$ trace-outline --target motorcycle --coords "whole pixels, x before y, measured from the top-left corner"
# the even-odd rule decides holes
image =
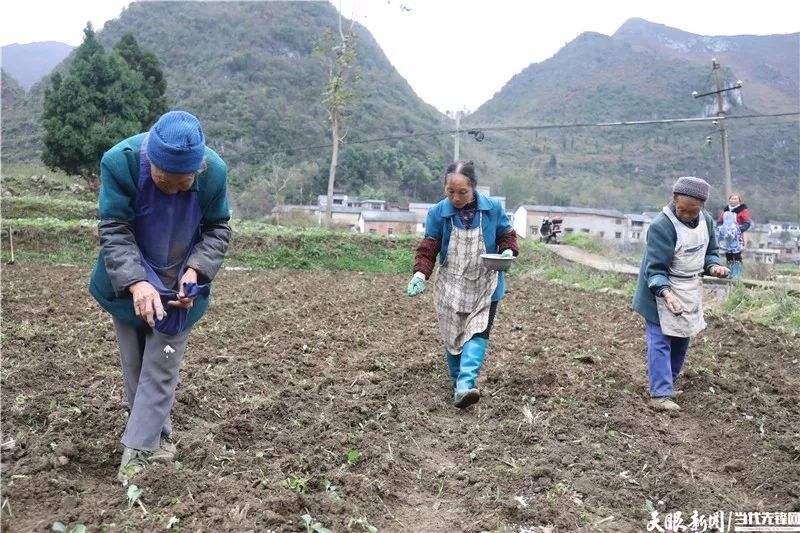
[[[561,226],[563,222],[563,219],[556,217],[552,218],[544,217],[540,230],[540,241],[546,244],[559,244],[558,235],[562,233]]]

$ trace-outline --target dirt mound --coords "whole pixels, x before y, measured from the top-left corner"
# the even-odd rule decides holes
[[[86,524],[92,530],[163,530],[168,525],[186,531],[304,531],[303,514],[335,531],[528,531],[550,524],[557,531],[645,531],[648,499],[657,511],[710,514],[720,511],[800,511],[800,440],[797,435],[800,341],[759,326],[711,316],[708,329],[693,341],[684,375],[678,381],[682,411],[673,417],[648,410],[643,327],[624,297],[583,292],[529,279],[514,279],[500,307],[480,385],[484,398],[466,412],[453,409],[429,291],[414,300],[404,296],[406,276],[329,272],[223,272],[215,285],[212,307],[191,337],[173,416],[180,451],[176,465],[151,467],[135,479],[145,508],[128,506],[126,490],[114,481],[126,408],[110,319],[87,295],[88,269],[15,265],[3,267],[2,464],[2,513],[4,531],[44,531],[55,521]]]

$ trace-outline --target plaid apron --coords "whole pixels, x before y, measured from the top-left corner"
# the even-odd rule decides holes
[[[482,231],[482,213],[477,227],[469,230],[457,228],[451,216],[451,235],[446,258],[438,270],[434,296],[440,331],[446,350],[453,355],[460,354],[466,341],[487,328],[492,295],[496,289],[498,281],[498,272],[484,268],[480,255],[486,251]]]

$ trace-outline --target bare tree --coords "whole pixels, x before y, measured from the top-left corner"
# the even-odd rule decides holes
[[[354,21],[350,22],[349,28],[345,31],[342,25],[342,17],[340,11],[338,25],[338,36],[329,30],[326,32],[324,45],[320,50],[326,61],[328,69],[328,81],[322,94],[324,105],[329,114],[332,150],[327,193],[327,199],[325,223],[326,227],[330,227],[332,219],[332,213],[333,195],[340,144],[344,141],[348,131],[343,131],[348,106],[352,103],[354,95],[350,87],[352,67],[356,59]]]

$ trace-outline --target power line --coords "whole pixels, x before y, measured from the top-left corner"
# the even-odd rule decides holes
[[[660,119],[628,121],[549,124],[531,125],[483,126],[474,126],[466,130],[462,129],[435,130],[424,132],[416,132],[405,134],[350,141],[343,144],[348,145],[364,144],[414,138],[453,135],[461,132],[465,132],[477,137],[488,131],[537,130],[601,127],[610,127],[671,124],[682,123],[697,123],[717,121],[719,117],[694,117],[690,118]],[[325,144],[275,150],[264,152],[248,152],[248,155],[269,155],[304,151],[327,148],[331,148],[333,144]],[[726,116],[725,120],[773,118],[800,116],[800,112],[786,112],[782,113],[738,115],[734,116]]]

